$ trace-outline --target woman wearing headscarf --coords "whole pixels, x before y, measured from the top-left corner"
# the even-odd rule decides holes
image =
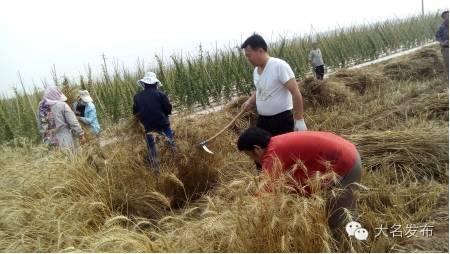
[[[38,111],[38,129],[43,139],[43,143],[47,145],[51,149],[57,149],[74,151],[75,149],[73,134],[79,137],[81,145],[85,142],[84,133],[74,113],[70,108],[65,101],[67,100],[66,96],[56,87],[46,87],[43,97],[39,104]]]

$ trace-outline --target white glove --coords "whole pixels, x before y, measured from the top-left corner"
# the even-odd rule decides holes
[[[297,120],[296,119],[295,124],[294,130],[297,131],[307,131],[307,129],[306,125],[304,121],[304,119],[299,119],[301,120]]]

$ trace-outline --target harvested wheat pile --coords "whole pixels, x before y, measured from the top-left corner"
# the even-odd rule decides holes
[[[372,129],[378,129],[382,128],[387,129],[391,129],[394,124],[404,123],[409,119],[416,118],[417,120],[424,119],[442,121],[448,121],[449,103],[448,90],[444,90],[443,92],[439,92],[419,94],[417,97],[411,98],[396,107],[382,111],[370,116],[362,123],[353,126],[353,129],[359,129],[365,127]]]
[[[338,81],[328,80],[318,80],[312,77],[306,77],[300,84],[300,90],[305,102],[308,103],[317,104],[323,106],[329,106],[340,103],[345,102],[349,102],[355,95],[349,88],[342,83]]]
[[[208,115],[193,119],[175,121],[173,125],[177,146],[177,154],[174,161],[170,150],[165,147],[161,150],[161,157],[165,158],[162,162],[174,170],[168,170],[175,175],[179,180],[179,182],[168,179],[168,186],[163,186],[163,192],[173,193],[174,199],[174,205],[177,207],[181,206],[184,202],[198,198],[204,193],[210,190],[217,184],[219,167],[223,164],[223,160],[226,155],[233,150],[234,146],[233,144],[235,137],[229,132],[223,134],[214,140],[207,144],[208,148],[216,153],[213,156],[205,152],[199,145],[200,142],[212,136],[218,131],[226,125],[230,118],[223,114],[216,115]]]
[[[442,92],[430,94],[426,94],[418,97],[408,106],[408,110],[410,114],[415,115],[426,115],[428,119],[441,119],[447,121],[449,120],[449,95],[447,89]]]
[[[361,94],[365,93],[367,89],[373,88],[377,88],[386,84],[386,83],[390,81],[381,74],[377,72],[363,69],[352,69],[354,70],[346,69],[339,70],[328,79],[335,80],[340,82],[351,89]]]
[[[324,191],[316,193],[310,198],[306,198],[281,191],[256,197],[252,195],[260,183],[260,178],[256,178],[250,175],[239,175],[238,179],[226,184],[222,184],[215,194],[206,196],[199,205],[182,214],[175,216],[169,216],[160,220],[161,237],[155,242],[164,247],[163,251],[172,252],[182,249],[188,252],[335,252],[385,252],[394,246],[401,246],[401,241],[395,239],[370,236],[368,244],[363,244],[350,238],[344,238],[338,242],[334,242],[326,225],[327,216]],[[407,223],[418,223],[431,213],[437,205],[440,194],[446,190],[445,185],[440,185],[434,182],[429,182],[425,185],[428,191],[424,193],[421,185],[404,182],[397,185],[389,185],[388,181],[377,172],[369,172],[364,175],[366,181],[373,188],[360,187],[359,214],[349,214],[349,216],[358,216],[358,220],[370,232],[375,232],[380,225],[389,225]],[[403,217],[406,212],[410,217]]]
[[[110,144],[101,148],[93,144],[89,149],[85,149],[74,172],[76,181],[70,184],[72,192],[91,193],[104,197],[104,202],[110,210],[126,216],[146,218],[156,220],[174,208],[179,208],[186,203],[196,199],[214,187],[218,180],[218,171],[223,163],[223,158],[234,149],[234,137],[229,133],[225,133],[212,142],[207,146],[217,153],[213,155],[209,155],[198,146],[199,142],[211,136],[225,124],[229,118],[223,114],[211,115],[191,119],[178,119],[173,122],[173,128],[177,145],[177,151],[174,155],[166,144],[164,137],[158,134],[154,134],[159,152],[161,172],[159,176],[155,175],[149,166],[147,158],[147,147],[145,142],[143,128],[135,118],[124,124],[124,130],[118,130],[121,136],[118,142]]]
[[[444,71],[443,65],[439,58],[439,53],[433,48],[425,48],[408,57],[402,58],[398,60],[395,60],[387,64],[383,68],[383,73],[390,78],[394,80],[423,80],[432,78],[437,76]]]
[[[432,129],[412,129],[401,131],[382,131],[378,132],[370,131],[363,133],[349,135],[347,138],[355,143],[360,152],[364,167],[371,170],[376,170],[382,168],[387,169],[387,174],[394,183],[401,181],[410,177],[417,180],[425,180],[434,179],[444,183],[448,182],[448,128],[439,127]]]
[[[334,249],[328,227],[323,223],[326,219],[325,201],[320,194],[312,198],[306,198],[281,192],[274,194],[267,194],[256,197],[252,195],[258,188],[259,179],[249,175],[240,175],[239,179],[227,184],[222,184],[215,196],[207,196],[203,201],[203,205],[196,208],[202,211],[197,219],[189,219],[189,214],[165,218],[160,221],[160,227],[164,233],[164,237],[159,240],[169,243],[167,251],[172,252],[181,248],[188,252],[290,252],[294,251],[315,252],[329,252]]]
[[[219,167],[223,162],[223,158],[234,149],[234,141],[235,137],[229,132],[223,134],[208,144],[208,148],[216,152],[214,155],[207,154],[199,145],[200,142],[212,136],[227,124],[232,117],[228,114],[224,113],[219,113],[191,118],[178,118],[173,121],[172,126],[173,127],[177,150],[175,155],[166,143],[164,135],[154,134],[155,139],[158,147],[162,173],[158,180],[157,191],[165,194],[170,202],[171,206],[176,208],[181,207],[184,203],[198,198],[204,193],[210,190],[217,184]],[[135,162],[140,162],[134,168],[138,167],[145,171],[149,171],[147,160],[147,149],[144,137],[144,130],[138,121],[135,119],[125,125],[127,141],[123,141],[123,146],[129,146],[135,158],[131,165]]]
[[[149,170],[147,161],[145,160],[144,151],[138,151],[134,148],[137,144],[127,143],[111,145],[107,151],[97,151],[98,147],[92,147],[83,151],[83,155],[79,156],[70,170],[71,178],[64,188],[73,195],[80,196],[86,199],[94,199],[101,203],[101,206],[107,208],[111,213],[124,215],[130,218],[142,217],[150,219],[157,219],[161,217],[170,210],[170,198],[158,192],[157,188],[158,178]]]

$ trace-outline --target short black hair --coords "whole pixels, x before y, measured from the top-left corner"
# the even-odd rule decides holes
[[[156,87],[158,83],[156,82],[152,84],[144,83],[146,82],[139,81],[142,86],[147,87]]]
[[[249,46],[254,50],[261,48],[262,49],[267,53],[268,47],[266,42],[261,35],[254,33],[254,34],[247,38],[241,46],[241,49],[243,49]]]
[[[239,151],[253,151],[254,147],[254,145],[256,145],[264,149],[267,148],[268,145],[272,136],[270,133],[260,128],[250,128],[246,130],[240,135],[240,136],[237,142],[237,146]]]
[[[441,18],[443,18],[445,14],[448,14],[450,12],[447,10],[441,13]]]

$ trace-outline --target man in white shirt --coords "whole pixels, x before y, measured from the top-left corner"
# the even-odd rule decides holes
[[[258,34],[252,34],[241,46],[249,62],[255,66],[253,75],[253,79],[256,90],[242,106],[243,109],[250,110],[256,106],[258,114],[257,127],[264,129],[274,136],[294,131],[306,131],[307,129],[304,121],[303,110],[303,99],[297,84],[294,73],[288,63],[283,60],[276,58],[270,56],[267,51],[267,45],[264,39]]]
[[[324,64],[320,48],[319,49],[319,45],[317,42],[313,42],[312,45],[312,50],[310,51],[308,59],[309,59],[310,63],[314,69],[317,79],[322,80],[323,80],[324,75],[325,71]]]

